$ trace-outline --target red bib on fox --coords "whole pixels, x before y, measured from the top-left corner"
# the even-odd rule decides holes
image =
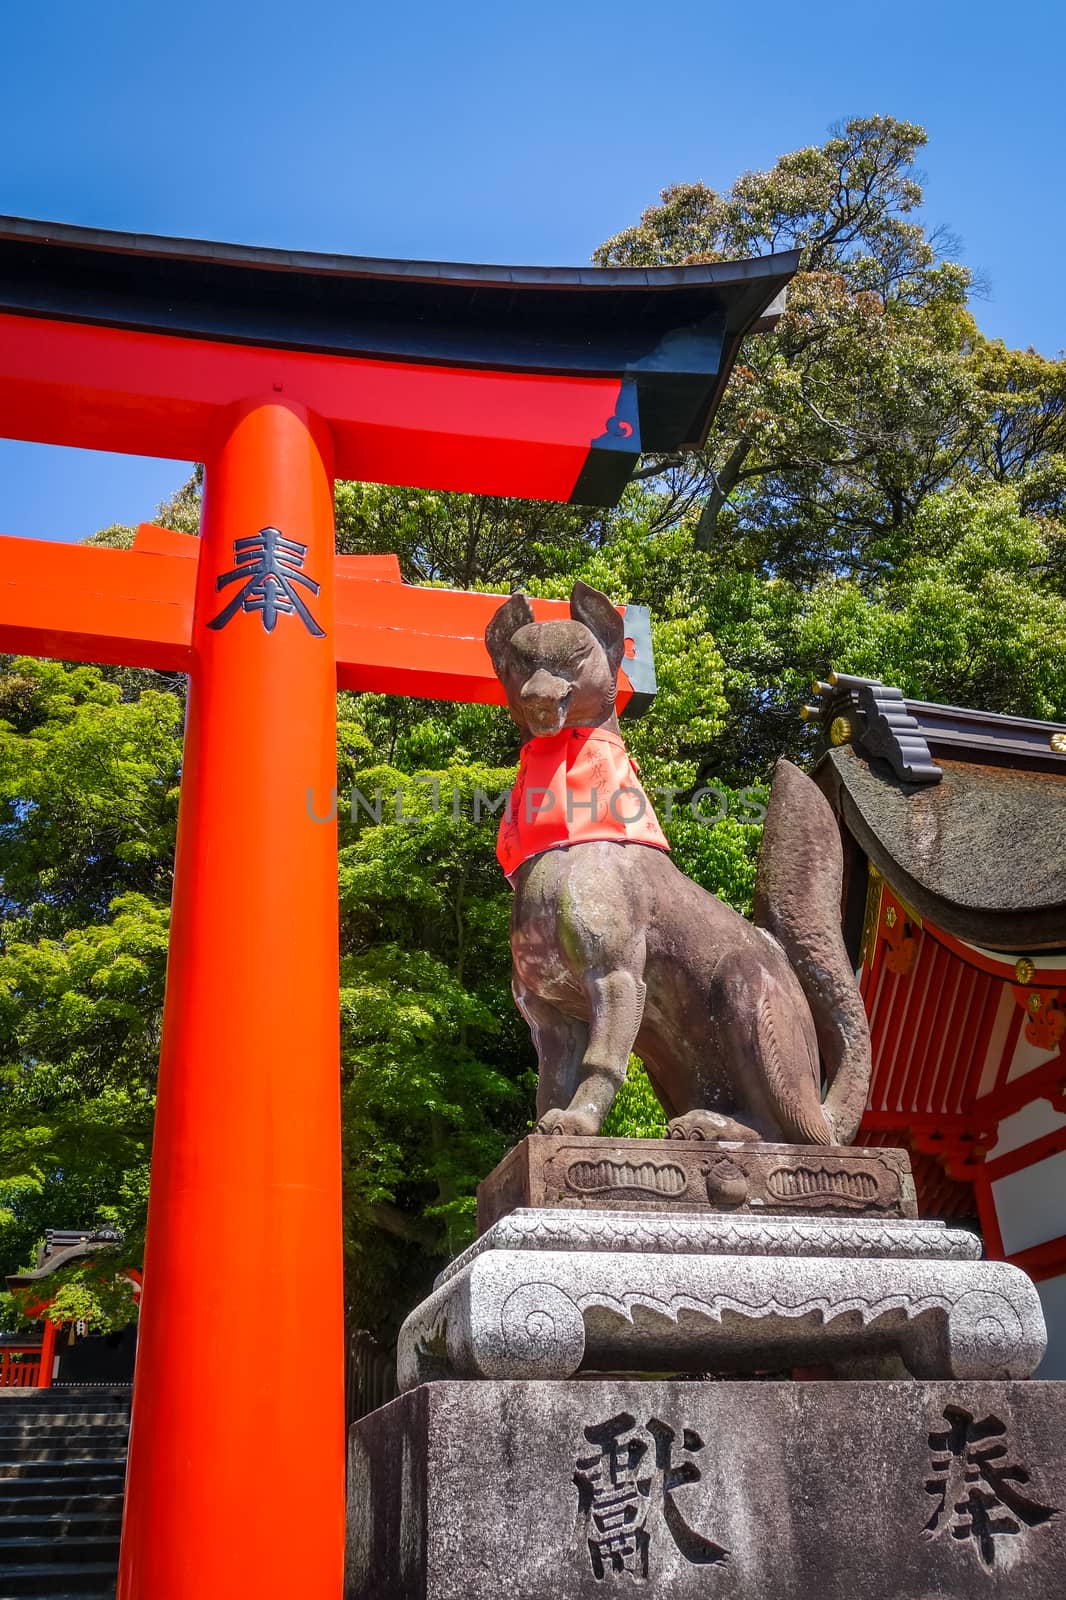
[[[551,737],[530,739],[522,748],[518,776],[500,825],[496,853],[506,876],[511,877],[524,862],[539,853],[579,843],[603,840],[641,844],[666,851],[670,848],[620,736],[604,728],[566,729]]]

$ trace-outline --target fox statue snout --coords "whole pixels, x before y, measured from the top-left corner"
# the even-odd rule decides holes
[[[572,694],[572,685],[566,680],[555,676],[545,668],[538,668],[520,689],[520,700],[524,717],[531,731],[538,737],[549,737],[560,731],[565,723]]]
[[[775,770],[756,884],[753,924],[677,870],[653,815],[641,831],[612,823],[605,796],[580,801],[593,822],[567,833],[557,813],[506,862],[515,891],[511,930],[514,998],[530,1027],[538,1057],[538,1127],[541,1132],[597,1134],[627,1070],[631,1051],[642,1058],[675,1138],[782,1141],[815,1144],[848,1143],[856,1136],[871,1073],[868,1023],[842,937],[839,914],[842,868],[840,837],[830,806],[813,781],[784,759]],[[623,774],[616,786],[647,801],[617,733],[616,686],[625,643],[622,617],[605,596],[579,582],[571,593],[571,620],[536,623],[528,598],[518,593],[501,606],[486,629],[486,645],[524,741],[517,793],[535,774],[542,754],[553,785],[568,788],[572,773]]]

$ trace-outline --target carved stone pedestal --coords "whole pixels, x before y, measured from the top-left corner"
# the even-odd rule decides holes
[[[1045,1600],[1066,1594],[1066,1385],[1047,1383],[626,1382],[612,1379],[577,1382],[445,1382],[420,1387],[355,1425],[350,1436],[349,1537],[345,1600],[597,1600],[612,1593],[662,1600],[906,1600]]]
[[[478,1241],[440,1274],[432,1294],[407,1317],[398,1345],[399,1400],[356,1425],[351,1436],[347,1600],[561,1600],[639,1592],[654,1600],[930,1600],[1043,1600],[1066,1593],[1066,1386],[1021,1383],[1040,1363],[1046,1338],[1039,1299],[1028,1276],[1006,1263],[983,1261],[975,1235],[918,1219],[905,1151],[551,1138],[528,1138],[481,1186]],[[766,1381],[789,1371],[814,1369],[841,1382]]]
[[[398,1340],[399,1389],[442,1378],[570,1378],[580,1373],[671,1374],[776,1373],[796,1367],[823,1366],[840,1376],[984,1379],[1028,1377],[1044,1355],[1046,1336],[1039,1298],[1028,1276],[1006,1263],[981,1261],[975,1235],[909,1219],[565,1210],[519,1210],[499,1220],[439,1277],[434,1292],[409,1315]]]

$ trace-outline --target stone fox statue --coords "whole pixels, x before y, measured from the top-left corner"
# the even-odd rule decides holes
[[[605,596],[579,582],[571,592],[570,621],[535,622],[528,598],[516,593],[496,612],[486,631],[486,645],[524,739],[519,779],[501,829],[500,856],[515,889],[511,934],[516,1002],[530,1026],[539,1060],[538,1130],[545,1133],[597,1135],[635,1051],[644,1063],[675,1138],[781,1141],[825,1145],[853,1140],[865,1103],[870,1071],[869,1027],[840,932],[842,853],[834,815],[816,785],[784,759],[775,770],[756,885],[754,926],[673,866],[653,814],[628,827],[615,813],[633,817],[643,791],[621,744],[615,706],[617,674],[624,652],[623,619]],[[626,789],[625,805],[589,793],[589,774]]]

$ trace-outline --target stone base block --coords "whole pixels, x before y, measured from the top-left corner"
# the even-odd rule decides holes
[[[1066,1383],[948,1383],[607,1382],[445,1382],[421,1387],[357,1423],[350,1435],[349,1541],[344,1600],[596,1600],[613,1593],[657,1600],[897,1600],[1046,1600],[1066,1594]]]

